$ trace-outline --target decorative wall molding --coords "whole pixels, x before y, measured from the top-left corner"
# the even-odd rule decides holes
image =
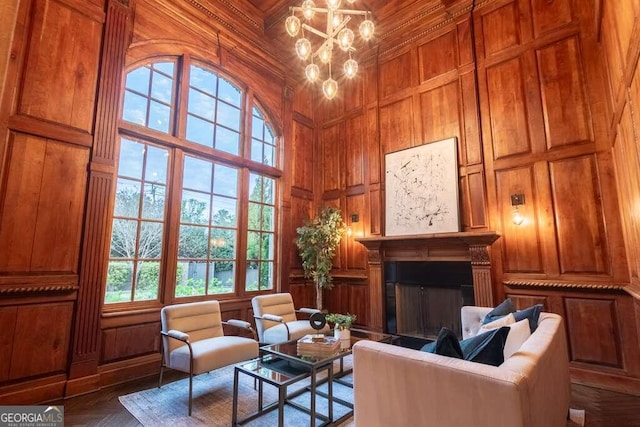
[[[503,282],[503,285],[511,287],[530,287],[553,288],[581,289],[602,290],[612,290],[625,291],[625,284],[596,283],[582,283],[560,282],[533,280],[508,280]]]
[[[37,284],[33,285],[22,285],[4,286],[0,287],[0,295],[25,294],[43,293],[62,292],[73,292],[78,290],[79,286],[76,284]]]

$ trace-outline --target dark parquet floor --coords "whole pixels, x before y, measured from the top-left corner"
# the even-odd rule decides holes
[[[158,377],[150,377],[103,389],[103,390],[86,395],[72,398],[56,403],[64,405],[65,417],[65,426],[77,426],[136,427],[141,425],[119,402],[117,396],[157,386]],[[586,427],[640,427],[640,396],[634,396],[586,386],[573,384],[571,408],[586,410]],[[166,382],[172,381],[184,377],[181,373],[169,371],[165,376]],[[575,427],[574,423],[568,422],[566,427]]]

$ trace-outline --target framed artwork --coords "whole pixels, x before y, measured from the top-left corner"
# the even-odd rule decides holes
[[[390,236],[456,232],[460,231],[458,184],[457,149],[456,137],[449,138],[386,154],[385,161],[385,235]]]

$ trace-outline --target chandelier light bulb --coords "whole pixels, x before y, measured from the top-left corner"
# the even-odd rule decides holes
[[[297,54],[302,60],[306,60],[308,57],[311,51],[311,44],[309,40],[303,37],[296,41],[295,48]]]
[[[292,15],[287,18],[285,22],[286,31],[291,37],[295,37],[298,33],[301,27],[300,19]]]
[[[337,28],[339,26],[343,19],[343,17],[341,13],[334,13],[333,16],[332,20],[332,24],[333,28]]]
[[[323,82],[322,89],[324,94],[326,98],[330,100],[334,98],[336,94],[338,89],[338,83],[330,77],[329,78]]]
[[[357,73],[358,68],[358,64],[356,60],[349,58],[344,64],[344,69],[345,75],[349,78],[353,78]]]
[[[331,61],[332,57],[332,51],[330,46],[326,44],[320,49],[318,55],[322,63],[327,64]]]
[[[302,3],[302,7],[301,5],[303,15],[307,20],[311,20],[313,17],[315,12],[314,11],[315,6],[316,6],[313,0],[306,0]]]
[[[338,34],[338,43],[341,49],[345,51],[348,51],[352,44],[354,40],[354,34],[352,30],[348,28],[343,28]]]
[[[373,35],[375,27],[373,22],[371,20],[367,19],[362,22],[359,27],[360,34],[364,40],[370,40]]]
[[[327,0],[327,7],[332,10],[335,10],[339,8],[341,3],[341,0]]]
[[[305,74],[307,78],[308,81],[312,83],[316,81],[318,79],[320,71],[318,65],[311,63],[306,66],[305,70]]]

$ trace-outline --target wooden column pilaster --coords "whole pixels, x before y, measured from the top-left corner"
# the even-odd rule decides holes
[[[487,245],[469,245],[469,251],[471,258],[471,264],[473,281],[474,297],[474,302],[476,306],[494,307],[493,296],[493,290],[491,270],[491,264]]]
[[[115,158],[118,141],[118,115],[122,76],[124,69],[126,52],[131,39],[132,27],[132,0],[109,0],[107,7],[102,53],[94,138],[90,168],[86,212],[84,222],[79,288],[73,335],[73,344],[71,362],[65,395],[70,396],[97,389],[99,378],[97,370],[100,359],[100,321],[103,298],[103,290],[107,272],[107,262],[110,240],[113,182],[115,178]]]

